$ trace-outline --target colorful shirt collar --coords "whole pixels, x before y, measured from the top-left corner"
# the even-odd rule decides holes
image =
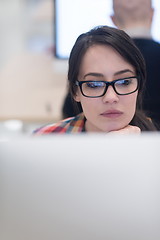
[[[83,113],[82,113],[78,115],[77,116],[68,118],[61,121],[57,123],[51,124],[40,128],[34,131],[34,134],[37,135],[45,134],[56,133],[77,133],[84,132],[85,130],[85,122],[86,120]]]

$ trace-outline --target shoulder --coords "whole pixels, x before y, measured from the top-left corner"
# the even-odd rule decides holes
[[[84,127],[85,122],[85,118],[82,112],[81,114],[77,115],[78,116],[68,118],[60,121],[60,122],[47,125],[37,129],[34,132],[35,135],[39,135],[55,133],[63,133],[78,132],[82,132]]]
[[[151,39],[139,38],[135,38],[133,39],[138,48],[148,51],[146,50],[151,51],[155,50],[158,51],[159,54],[160,50],[160,43],[155,41],[156,40]]]

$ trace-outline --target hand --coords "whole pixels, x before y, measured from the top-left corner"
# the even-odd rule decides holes
[[[110,133],[123,134],[121,135],[125,134],[123,135],[128,134],[140,134],[141,133],[141,129],[138,127],[137,126],[127,125],[127,126],[122,129],[121,129],[114,131],[108,132]]]

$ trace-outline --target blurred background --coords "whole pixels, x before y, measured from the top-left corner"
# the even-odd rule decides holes
[[[0,44],[0,136],[13,135],[21,133],[26,134],[32,133],[33,129],[46,123],[58,121],[61,117],[61,108],[66,89],[67,60],[59,60],[54,57],[54,2],[51,0],[0,0],[0,27],[1,31]]]

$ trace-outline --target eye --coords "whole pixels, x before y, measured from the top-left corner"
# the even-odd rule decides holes
[[[86,82],[85,85],[86,87],[91,88],[99,88],[104,87],[105,83],[104,85],[104,82],[96,81],[92,81],[90,82]]]
[[[129,79],[122,79],[117,81],[116,84],[116,85],[121,86],[125,86],[123,87],[130,85],[132,83],[133,79],[131,78],[127,78]]]

